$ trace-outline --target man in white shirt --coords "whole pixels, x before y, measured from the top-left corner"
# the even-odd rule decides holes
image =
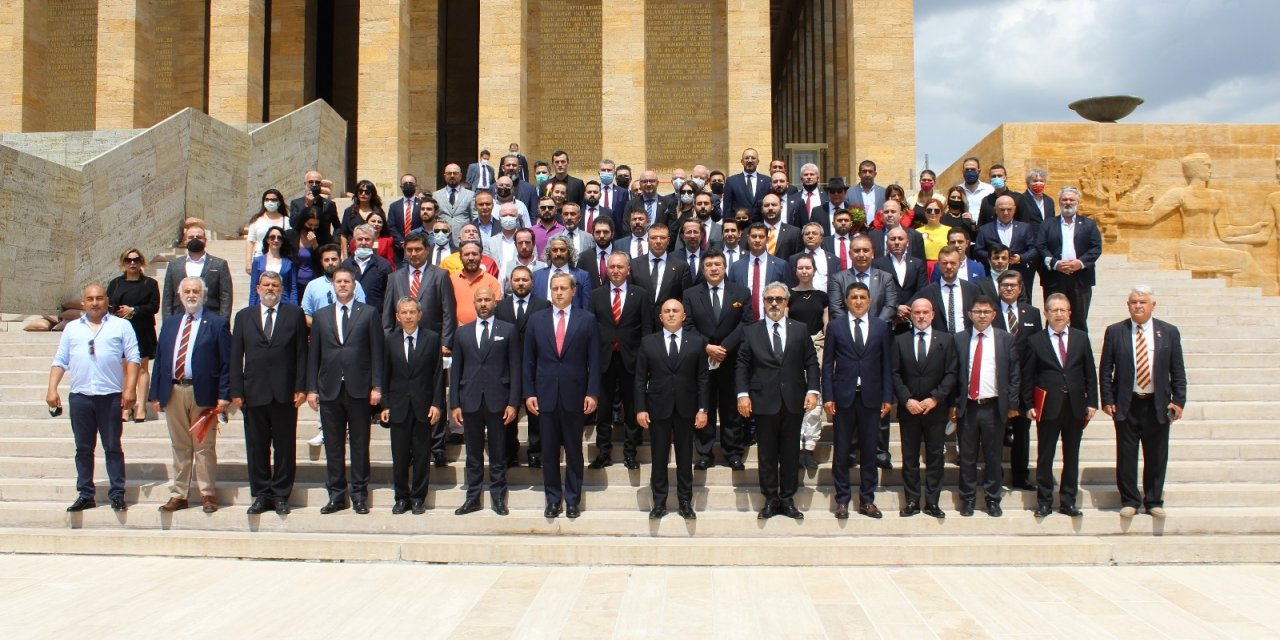
[[[976,157],[968,157],[962,162],[963,180],[959,185],[964,191],[968,206],[967,211],[977,220],[981,207],[982,200],[988,195],[994,192],[993,186],[980,180],[980,160]]]

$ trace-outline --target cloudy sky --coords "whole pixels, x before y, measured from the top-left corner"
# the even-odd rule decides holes
[[[941,171],[1002,122],[1081,121],[1066,105],[1080,98],[1128,93],[1146,100],[1125,122],[1280,122],[1280,0],[978,0],[915,0],[915,48],[918,166],[923,169],[925,153],[933,170]]]

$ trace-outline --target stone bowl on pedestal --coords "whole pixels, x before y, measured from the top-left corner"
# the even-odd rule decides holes
[[[1137,96],[1120,96],[1103,96],[1078,100],[1068,105],[1069,109],[1076,111],[1082,117],[1091,121],[1109,123],[1113,123],[1129,115],[1145,101]]]

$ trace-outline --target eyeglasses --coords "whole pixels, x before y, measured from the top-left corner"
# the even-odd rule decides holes
[[[995,312],[989,309],[985,309],[981,310],[977,309],[973,309],[969,312],[974,315],[981,316],[991,315]]]
[[[785,302],[788,298],[777,296],[767,296],[763,299],[768,303],[780,303]]]
[[[271,235],[266,238],[269,241],[282,241],[282,236],[278,235]]]
[[[95,339],[90,339],[88,343],[89,353],[90,356],[96,356],[95,343]]]
[[[143,258],[139,257],[127,257],[122,261],[127,264],[141,264]]]
[[[554,210],[554,205],[547,206],[543,205],[539,205],[538,209],[544,211],[550,210]]]
[[[1005,289],[1014,289],[1019,287],[1022,285],[1015,283],[1001,283],[998,288]]]

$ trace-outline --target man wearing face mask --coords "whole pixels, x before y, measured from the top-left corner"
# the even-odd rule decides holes
[[[320,263],[324,273],[324,277],[315,278],[308,285],[302,297],[302,307],[305,314],[308,326],[311,326],[313,313],[318,309],[333,303],[336,300],[332,277],[342,262],[338,245],[331,244],[322,246],[318,250]],[[360,283],[356,280],[354,297],[357,302],[365,302],[366,298],[364,291]]]
[[[627,201],[629,196],[629,182],[630,174],[628,168],[627,173],[628,183],[626,187],[617,184],[614,161],[606,158],[600,161],[598,174],[599,182],[598,206],[613,219],[615,226],[621,227],[620,220],[625,214]]]
[[[1007,183],[1007,172],[1004,166],[1000,164],[994,164],[988,169],[990,182],[993,191],[985,196],[981,202],[977,223],[980,227],[996,220],[996,213],[995,208],[997,199],[1002,196],[1016,197],[1016,193],[1010,190]]]
[[[708,184],[707,188],[713,194],[713,220],[720,221],[733,217],[732,208],[726,212],[724,205],[723,195],[725,190],[726,176],[723,172],[716,170],[709,174]]]
[[[1033,232],[1037,233],[1042,221],[1054,218],[1056,214],[1055,204],[1053,198],[1044,194],[1048,177],[1046,171],[1041,168],[1033,168],[1027,173],[1026,178],[1027,191],[1019,195],[1015,220],[1033,225]]]
[[[963,180],[959,185],[964,191],[967,201],[967,211],[976,218],[980,214],[982,201],[988,195],[995,190],[990,184],[980,181],[980,160],[976,157],[968,157],[962,162]]]
[[[533,181],[537,189],[539,198],[546,197],[549,193],[550,187],[551,169],[550,165],[540,160],[535,162],[533,172]]]
[[[412,174],[406,174],[400,177],[400,187],[403,197],[392,202],[388,208],[387,218],[385,222],[392,237],[398,252],[402,252],[404,239],[414,230],[422,228],[422,220],[419,208],[424,196],[418,193],[416,177]]]
[[[698,192],[709,192],[709,186],[710,170],[704,165],[698,164],[693,167],[690,176],[690,181]]]
[[[485,255],[490,257],[499,265],[504,265],[515,258],[517,252],[515,244],[515,233],[520,227],[520,223],[516,204],[508,202],[500,206],[498,221],[501,233],[483,239]]]
[[[515,187],[511,177],[504,175],[495,180],[494,201],[494,208],[500,213],[503,206],[510,203],[515,207],[517,219],[517,228],[528,227],[531,223],[528,209],[523,201],[517,197]],[[530,187],[530,193],[537,192]],[[520,183],[526,187],[530,185]]]
[[[622,189],[629,191],[632,180],[632,169],[627,165],[621,164],[616,166],[615,177],[615,184]]]
[[[490,164],[490,152],[486,149],[480,152],[480,157],[479,161],[469,165],[466,173],[466,181],[477,194],[483,191],[492,193],[495,179],[493,168]]]
[[[510,195],[523,204],[527,213],[535,209],[538,197],[538,190],[535,185],[529,183],[525,176],[528,170],[523,170],[515,155],[508,155],[503,158],[500,166],[502,173],[511,183],[512,191]],[[501,184],[495,184],[495,194],[499,196],[499,202],[507,202],[503,197]]]
[[[232,299],[232,283],[230,270],[226,260],[206,253],[207,235],[203,226],[192,226],[186,230],[184,236],[187,253],[184,259],[180,259],[170,262],[166,273],[161,310],[162,319],[182,312],[182,303],[176,294],[182,279],[188,277],[199,277],[204,281],[207,294],[205,303],[206,309],[226,319],[230,319]]]
[[[671,180],[672,192],[661,197],[668,205],[672,210],[676,210],[680,201],[680,192],[681,188],[687,181],[687,176],[683,168],[677,168],[672,171]]]
[[[432,226],[431,234],[429,238],[432,246],[428,250],[428,263],[439,268],[444,260],[453,253],[455,249],[453,244],[450,224],[443,220],[437,220]]]
[[[375,308],[381,308],[387,280],[395,269],[388,261],[374,253],[377,234],[371,225],[363,224],[353,229],[353,243],[355,248],[352,254],[342,265],[351,268],[357,275],[357,281],[365,292],[366,301]]]

